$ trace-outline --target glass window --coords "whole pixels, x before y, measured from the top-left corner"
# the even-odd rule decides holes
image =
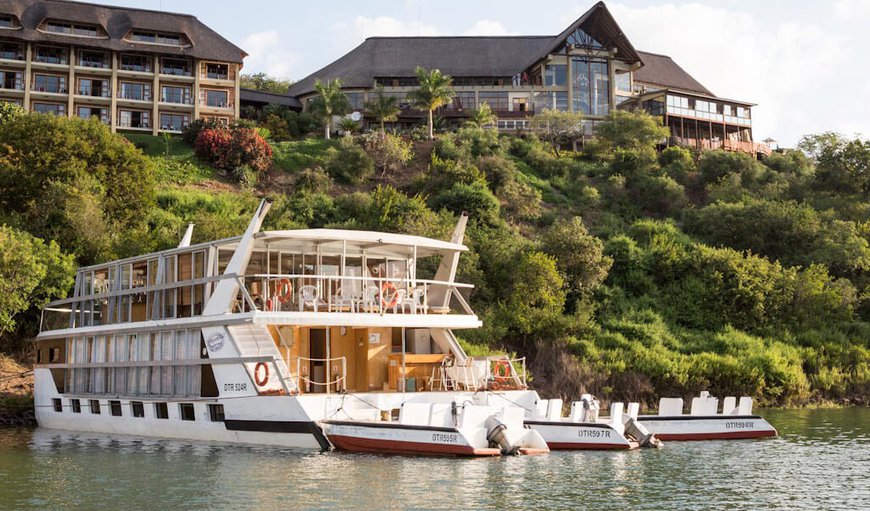
[[[162,62],[161,73],[163,74],[179,76],[192,76],[191,71],[191,61],[184,59],[162,58],[161,61]]]
[[[10,60],[24,60],[25,56],[24,46],[22,43],[6,42],[0,41],[0,58]]]
[[[567,65],[559,64],[553,65],[546,65],[544,72],[544,86],[567,86]]]
[[[151,65],[152,59],[148,56],[132,54],[122,54],[120,58],[120,64],[121,70],[140,72],[151,72]]]
[[[224,108],[228,107],[228,91],[208,90],[206,92],[206,104],[207,106]]]
[[[350,92],[346,94],[352,111],[362,111],[364,107],[364,94],[360,92]]]
[[[601,44],[585,31],[579,28],[577,28],[567,39],[568,44],[575,46],[597,48],[604,48]]]
[[[190,87],[172,86],[163,86],[161,90],[161,101],[166,103],[185,104],[191,104],[191,91]]]
[[[168,410],[168,404],[164,402],[154,403],[155,415],[156,419],[169,419]]]
[[[178,114],[160,113],[160,125],[162,130],[175,131],[180,131],[189,124],[189,114]]]
[[[62,104],[46,103],[33,103],[33,111],[39,113],[50,114],[62,116],[66,115],[65,108],[66,110],[66,105]]]
[[[472,109],[476,109],[476,96],[475,92],[456,92],[452,102],[452,107],[457,110]]]
[[[118,126],[132,128],[150,128],[150,113],[146,111],[140,111],[120,110],[119,115]]]
[[[84,67],[101,68],[109,68],[109,58],[107,53],[94,51],[82,50],[79,53],[80,56],[79,61],[79,65]]]
[[[487,103],[493,111],[509,111],[509,102],[508,100],[509,96],[507,92],[479,92],[479,100],[481,104]]]
[[[14,18],[10,15],[0,15],[0,28],[14,28],[15,24],[14,23]]]
[[[122,82],[119,91],[119,97],[123,99],[147,101],[151,101],[151,84],[132,82]]]
[[[219,79],[224,80],[228,79],[228,65],[224,64],[208,63],[206,66],[206,77],[210,79]]]
[[[574,111],[588,115],[603,116],[609,114],[610,92],[610,86],[607,61],[601,60],[574,58],[572,62],[573,66],[573,103]]]
[[[631,75],[629,71],[617,70],[615,73],[615,85],[617,90],[625,92],[631,92]]]
[[[534,108],[537,113],[547,109],[551,110],[568,111],[568,100],[567,91],[559,91],[557,92],[541,92],[535,93],[534,100]]]
[[[80,95],[96,97],[109,97],[109,89],[107,80],[84,79],[80,79],[77,93]]]
[[[105,108],[78,106],[76,112],[78,117],[84,119],[88,119],[92,117],[96,117],[100,119],[104,123],[108,124],[108,110]]]
[[[179,403],[179,409],[181,420],[186,421],[195,421],[195,414],[194,407],[193,403]]]
[[[0,88],[18,90],[23,90],[22,77],[22,73],[20,72],[5,71],[5,72],[0,71]]]
[[[88,37],[98,37],[98,31],[97,26],[74,23],[50,21],[46,23],[46,31],[60,34],[81,36]]]
[[[52,22],[47,22],[46,27],[46,31],[55,33],[68,34],[72,34],[72,26],[70,23]]]
[[[67,64],[68,51],[64,48],[51,46],[36,46],[35,59],[38,62],[54,64]]]

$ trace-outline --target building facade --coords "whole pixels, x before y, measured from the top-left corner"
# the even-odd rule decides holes
[[[365,103],[379,86],[386,94],[396,97],[403,108],[398,123],[418,123],[425,113],[412,108],[407,99],[407,93],[416,86],[415,68],[437,69],[453,77],[454,101],[437,113],[449,124],[459,124],[473,110],[486,102],[497,115],[497,128],[501,130],[525,130],[534,114],[549,109],[583,113],[587,135],[593,134],[595,125],[616,109],[643,109],[662,118],[662,122],[671,129],[671,137],[664,143],[688,145],[699,148],[720,148],[754,153],[767,151],[767,147],[752,140],[751,103],[718,98],[668,57],[636,50],[620,28],[603,2],[599,2],[557,36],[447,37],[372,37],[344,56],[291,86],[288,93],[304,105],[316,96],[313,83],[340,78],[353,110],[362,112]]]
[[[194,119],[209,118],[228,124],[239,116],[240,74],[245,53],[192,16],[187,15],[57,0],[0,0],[0,101],[15,103],[30,111],[85,118],[96,117],[115,130],[157,134],[161,132],[176,133]]]

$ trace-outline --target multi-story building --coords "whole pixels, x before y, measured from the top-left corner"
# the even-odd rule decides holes
[[[238,117],[240,73],[246,53],[192,16],[188,15],[58,0],[0,0],[0,101],[12,102],[32,111],[87,118],[97,117],[114,131],[177,132],[194,119],[209,117],[227,124]]]
[[[768,151],[765,145],[752,142],[751,103],[718,98],[668,57],[636,50],[615,21],[603,2],[599,2],[557,36],[437,37],[372,37],[344,56],[291,86],[288,93],[305,104],[316,96],[315,81],[339,78],[354,110],[361,111],[377,86],[382,86],[386,94],[397,97],[403,108],[398,123],[416,123],[425,114],[410,107],[406,94],[416,86],[415,68],[438,69],[453,77],[454,101],[437,113],[449,123],[457,124],[473,109],[486,102],[498,116],[497,127],[502,130],[521,130],[528,127],[530,117],[545,109],[582,112],[587,133],[591,135],[596,124],[617,108],[643,108],[662,119],[672,132],[668,143],[691,145],[700,148],[721,148],[755,153]]]

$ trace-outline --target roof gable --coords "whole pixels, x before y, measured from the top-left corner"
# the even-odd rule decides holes
[[[598,2],[561,33],[553,38],[552,43],[547,53],[558,53],[563,52],[568,44],[574,47],[583,48],[615,48],[619,59],[634,63],[641,60],[637,52],[624,34],[614,18],[603,2]]]

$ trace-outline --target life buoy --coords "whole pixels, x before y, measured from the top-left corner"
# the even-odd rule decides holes
[[[293,288],[292,283],[289,278],[283,278],[278,281],[278,285],[275,293],[279,302],[283,304],[292,301]]]
[[[267,384],[269,380],[269,369],[266,363],[261,362],[256,364],[254,371],[254,379],[257,386],[263,386]],[[260,372],[261,367],[264,371],[262,380],[260,377],[261,371]]]
[[[398,292],[396,286],[392,282],[386,281],[382,286],[380,295],[382,307],[386,309],[394,307],[397,303],[398,297]],[[387,293],[388,295],[388,290],[392,290],[392,297],[388,302],[386,299]]]
[[[511,367],[509,362],[505,360],[498,360],[495,364],[493,371],[493,373],[497,382],[506,382],[510,380],[511,374]]]

